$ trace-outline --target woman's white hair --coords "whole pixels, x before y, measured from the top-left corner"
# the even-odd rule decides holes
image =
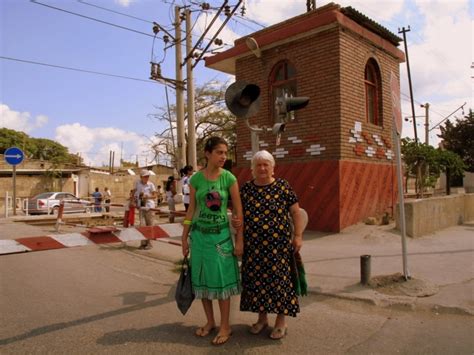
[[[257,163],[257,161],[268,161],[273,169],[275,166],[275,160],[272,154],[265,150],[261,150],[254,154],[251,161],[251,168],[253,177],[255,178],[255,171]]]

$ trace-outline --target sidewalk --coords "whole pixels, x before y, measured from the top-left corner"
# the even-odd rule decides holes
[[[407,238],[407,263],[411,279],[400,283],[393,282],[393,277],[386,277],[398,273],[403,274],[402,250],[401,239],[393,224],[386,226],[371,226],[360,224],[348,228],[337,234],[331,234],[308,231],[304,232],[304,244],[301,252],[305,267],[309,292],[337,298],[360,301],[384,307],[395,307],[399,309],[427,310],[439,313],[474,314],[474,222],[445,229],[434,234],[417,239]],[[376,288],[360,285],[360,255],[371,255],[371,278],[382,276],[382,287]],[[154,249],[141,252],[165,260],[177,260],[182,256],[180,247],[153,241]]]
[[[386,226],[375,226],[360,224],[347,228],[340,233],[334,234],[308,231],[304,232],[304,243],[301,251],[310,293],[364,302],[384,307],[395,307],[399,309],[420,309],[441,313],[474,314],[474,221],[463,225],[448,228],[418,239],[407,238],[407,264],[411,279],[403,282],[395,282],[397,278],[394,274],[403,272],[401,239],[393,224]],[[180,247],[155,240],[151,250],[133,250],[138,254],[146,255],[168,261],[178,261],[182,256]],[[16,223],[1,218],[0,223],[0,236],[32,236],[44,234],[39,227]],[[361,286],[360,281],[360,255],[371,255],[371,274],[373,282],[380,277],[380,287]],[[126,243],[130,246],[138,246],[140,242],[136,240]],[[177,237],[171,239],[181,239]]]

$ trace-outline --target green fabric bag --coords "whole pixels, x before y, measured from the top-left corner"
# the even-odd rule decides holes
[[[293,282],[295,286],[296,294],[299,296],[307,296],[307,287],[308,289],[305,273],[304,265],[301,256],[299,252],[293,254],[293,263],[292,272]]]

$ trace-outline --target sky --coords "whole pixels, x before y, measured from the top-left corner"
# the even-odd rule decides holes
[[[109,164],[109,151],[115,151],[115,167],[119,164],[121,158],[127,161],[138,161],[141,165],[154,163],[167,164],[165,156],[155,157],[149,146],[155,135],[165,129],[167,124],[149,116],[166,105],[165,85],[149,80],[150,61],[161,62],[163,77],[175,78],[175,48],[165,49],[161,30],[155,38],[152,29],[154,20],[174,36],[173,21],[175,5],[191,4],[190,0],[19,0],[0,0],[0,126],[24,132],[32,137],[52,139],[69,148],[69,153],[78,153],[88,165],[101,166]],[[463,117],[461,107],[465,102],[464,113],[473,107],[473,56],[474,5],[472,0],[374,0],[334,1],[341,6],[351,6],[398,35],[399,29],[410,27],[407,38],[415,111],[419,139],[424,142],[425,109],[419,105],[430,103],[430,143],[436,147],[439,142],[437,124],[457,109],[450,119]],[[231,48],[234,40],[289,18],[306,12],[306,0],[245,0],[246,15],[230,20],[218,37],[225,41],[222,50]],[[229,84],[235,81],[233,77],[205,67],[203,59],[195,66],[194,75],[196,86],[213,80]],[[403,117],[412,116],[406,63],[401,63],[401,104]],[[215,11],[193,11],[193,41],[197,39],[211,21]],[[402,136],[413,138],[413,122],[404,120]],[[221,17],[211,28],[206,37],[210,38],[221,24]],[[174,88],[167,88],[170,102],[175,103]],[[221,1],[207,1],[214,7],[221,6]],[[316,0],[318,7],[331,2]],[[219,51],[218,46],[212,45],[210,49]],[[400,49],[404,51],[404,45],[401,41]]]

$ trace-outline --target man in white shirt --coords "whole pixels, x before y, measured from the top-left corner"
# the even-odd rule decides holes
[[[136,205],[139,210],[140,225],[153,226],[153,221],[154,211],[149,209],[155,208],[156,193],[156,189],[154,184],[149,181],[150,171],[145,169],[140,172],[140,180],[137,181],[135,185],[134,194]],[[140,249],[148,249],[152,248],[150,240],[146,239],[141,241]]]

